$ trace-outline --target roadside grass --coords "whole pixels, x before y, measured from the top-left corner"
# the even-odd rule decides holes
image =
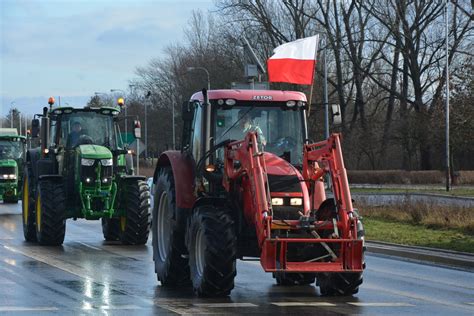
[[[391,242],[400,244],[431,247],[470,252],[474,253],[474,210],[471,208],[466,208],[450,206],[442,206],[408,202],[397,205],[372,206],[366,205],[354,204],[360,211],[366,232],[366,236],[367,240],[381,241]]]
[[[457,187],[459,188],[452,188],[452,190],[448,192],[444,189],[430,188],[351,188],[351,192],[356,193],[384,193],[388,194],[393,193],[426,193],[433,194],[450,196],[469,197],[474,197],[474,188]]]
[[[389,242],[399,244],[428,247],[473,253],[474,253],[474,236],[466,233],[457,229],[435,229],[429,228],[424,225],[418,225],[369,217],[363,219],[364,226],[366,234],[366,240],[381,241]]]

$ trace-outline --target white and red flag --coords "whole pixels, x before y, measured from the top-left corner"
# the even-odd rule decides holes
[[[274,49],[274,55],[268,59],[267,64],[270,82],[283,82],[307,85],[311,85],[313,81],[315,62],[316,64],[316,52],[318,48],[319,39],[319,35],[313,36],[286,43],[279,46]]]

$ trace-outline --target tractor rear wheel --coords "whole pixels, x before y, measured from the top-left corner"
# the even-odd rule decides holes
[[[125,182],[124,194],[122,198],[121,205],[125,210],[125,216],[123,216],[118,219],[119,225],[120,239],[123,244],[136,245],[142,245],[146,244],[149,235],[151,218],[150,217],[150,194],[148,186],[144,181],[139,180],[135,181]]]
[[[190,280],[188,262],[187,256],[185,256],[186,250],[184,239],[184,231],[179,229],[176,219],[176,196],[175,185],[172,170],[169,168],[162,168],[159,173],[155,185],[152,233],[153,257],[157,278],[163,286],[186,286],[190,284]]]
[[[190,220],[186,236],[187,245],[189,254],[189,264],[194,291],[201,296],[224,296],[229,295],[234,286],[234,279],[236,275],[236,254],[237,244],[234,223],[228,212],[210,205],[204,205],[197,208]]]
[[[49,180],[40,180],[38,184],[36,195],[35,207],[36,217],[36,233],[37,241],[42,245],[60,245],[63,243],[65,235],[66,220],[64,216],[65,214],[65,194],[63,184]]]
[[[307,285],[311,284],[315,282],[315,274],[313,273],[290,273],[280,272],[276,272],[272,274],[275,279],[276,279],[277,285],[287,286],[302,285]]]
[[[120,222],[118,218],[102,218],[101,220],[102,224],[102,228],[104,239],[107,241],[116,241],[120,240]]]
[[[327,296],[350,296],[358,293],[359,287],[363,282],[362,271],[357,273],[320,273],[316,275],[317,280],[316,283],[319,287],[321,294]],[[317,215],[318,220],[332,220],[332,218],[337,213],[334,199],[328,199],[321,204],[321,205]],[[360,223],[360,227],[358,227],[358,238],[363,238],[364,234],[362,223]],[[362,264],[365,268],[365,263]]]
[[[28,168],[25,168],[23,179],[22,200],[22,210],[23,228],[24,236],[25,240],[29,242],[33,242],[37,240],[36,237],[35,218],[34,205],[34,196],[30,186],[30,181],[31,177]]]

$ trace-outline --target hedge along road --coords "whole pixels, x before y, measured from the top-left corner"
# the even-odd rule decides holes
[[[219,314],[233,315],[248,314],[274,315],[279,314],[307,314],[344,315],[348,314],[377,315],[409,315],[440,314],[474,315],[474,273],[403,261],[389,257],[377,256],[370,254],[366,255],[367,268],[364,274],[364,283],[355,297],[322,297],[314,286],[300,286],[292,287],[276,286],[270,274],[263,272],[258,261],[238,261],[236,286],[230,297],[216,299],[195,297],[190,289],[178,290],[161,287],[156,280],[153,267],[151,243],[141,247],[127,246],[103,241],[100,222],[79,220],[75,222],[68,219],[66,239],[62,247],[43,247],[23,241],[21,213],[21,205],[0,205],[0,289],[0,314],[6,313],[15,315],[20,312],[32,314],[95,314],[100,313],[180,315]]]
[[[365,192],[363,193],[358,192],[352,193],[352,197],[362,204],[375,206],[384,205],[389,205],[411,203],[419,203],[444,206],[453,206],[469,208],[474,208],[474,198],[468,197],[447,196],[427,193],[387,193]]]

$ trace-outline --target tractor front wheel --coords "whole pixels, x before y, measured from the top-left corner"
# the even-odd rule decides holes
[[[107,241],[116,241],[120,240],[120,223],[118,218],[102,218],[101,220],[102,224],[102,228],[104,239]]]
[[[125,210],[125,216],[120,217],[118,220],[119,224],[120,238],[123,244],[134,245],[145,245],[148,239],[150,228],[150,194],[148,186],[144,181],[139,180],[135,181],[125,182],[124,195],[120,204]]]
[[[290,273],[280,272],[276,272],[272,274],[275,279],[276,279],[277,285],[287,286],[302,285],[307,285],[311,284],[315,282],[315,274],[313,273]]]
[[[37,188],[35,205],[36,221],[36,235],[38,242],[42,245],[60,245],[63,243],[65,235],[66,220],[64,216],[65,214],[65,194],[63,184],[49,180],[40,180]]]
[[[23,179],[22,210],[23,228],[24,236],[25,240],[29,242],[33,242],[37,240],[36,238],[35,217],[34,206],[35,208],[34,201],[34,196],[30,186],[30,181],[31,177],[29,173],[28,168],[25,168]]]
[[[361,271],[356,273],[321,273],[317,274],[316,279],[317,279],[316,283],[319,287],[321,294],[327,296],[350,296],[358,293],[359,287],[363,282],[363,275]],[[317,215],[318,220],[331,220],[337,213],[334,199],[328,199],[322,203]],[[364,230],[361,222],[359,220],[359,225],[357,233],[359,239],[364,239]],[[365,268],[365,263],[362,264]]]
[[[152,232],[153,257],[157,278],[163,286],[188,286],[190,281],[188,262],[184,240],[184,230],[179,228],[176,219],[176,194],[173,174],[171,168],[162,168],[159,173],[155,185]]]
[[[210,205],[204,205],[197,208],[190,220],[186,238],[189,255],[189,264],[194,291],[201,296],[228,296],[234,287],[234,279],[236,275],[236,254],[237,244],[234,223],[228,212]]]

